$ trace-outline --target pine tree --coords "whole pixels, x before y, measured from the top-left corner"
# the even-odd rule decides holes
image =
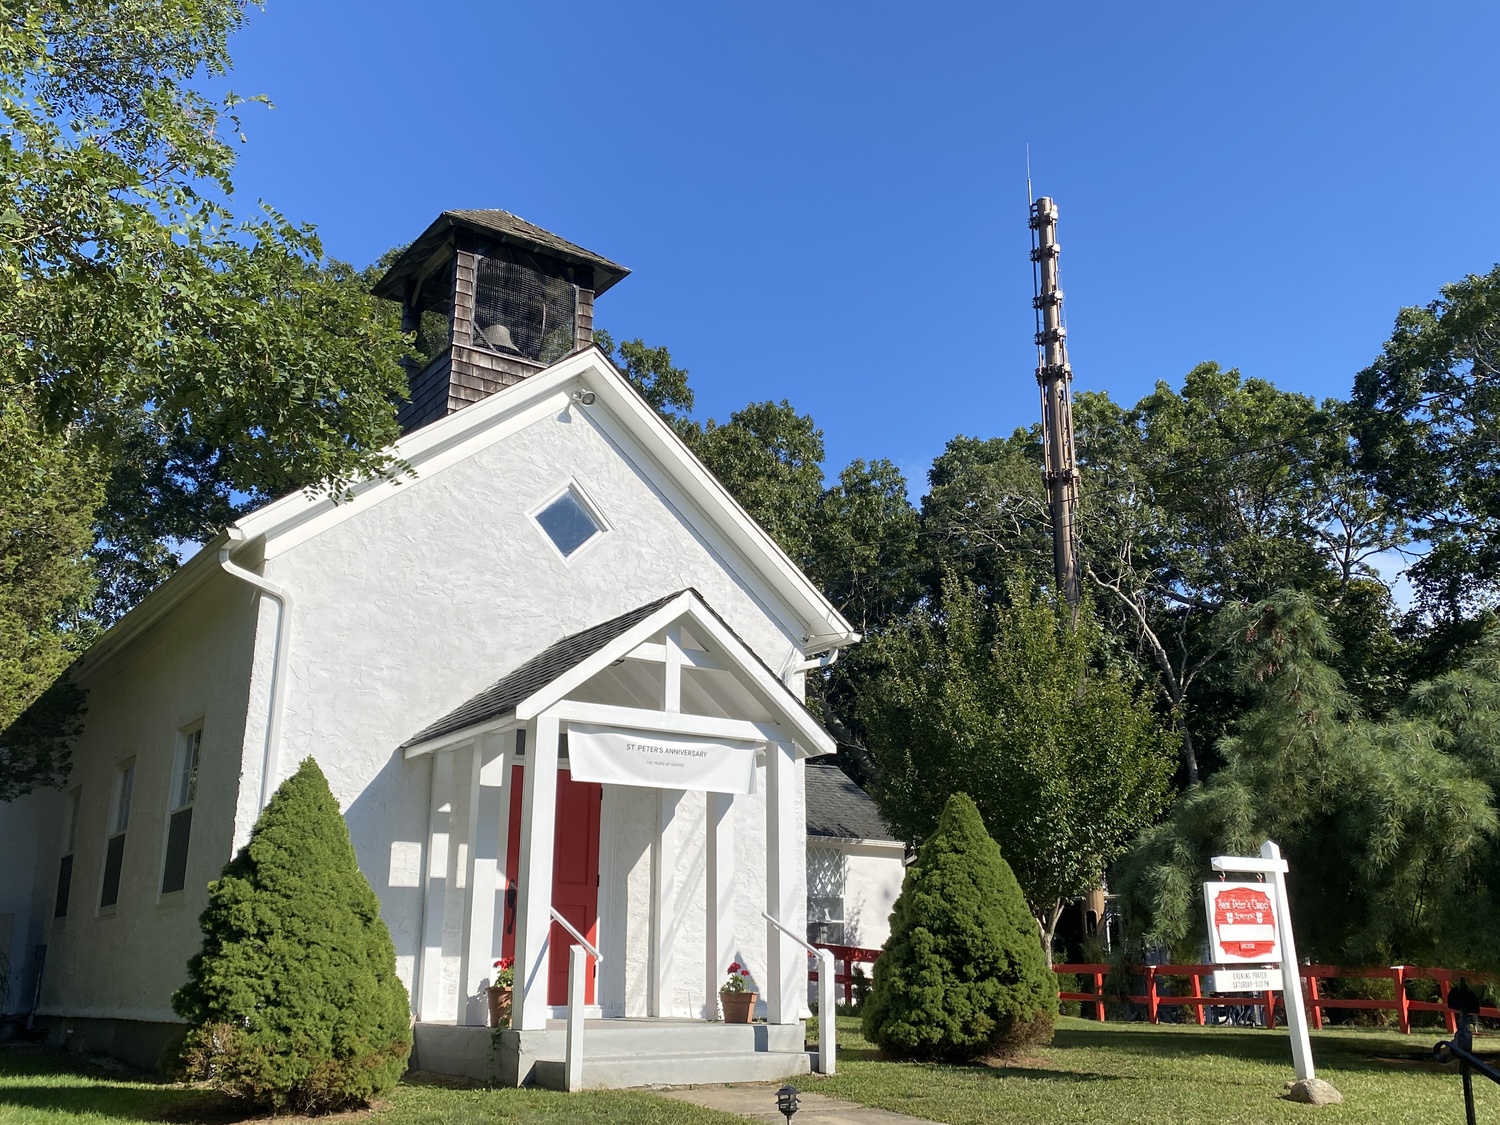
[[[874,968],[873,986],[863,1014],[864,1036],[892,1055],[961,1061],[1050,1039],[1056,1007],[1056,978],[1047,967],[1037,937],[1037,923],[1028,908],[1014,875],[986,830],[973,800],[961,793],[950,797],[932,836],[921,846],[916,863],[908,870],[893,913],[891,934]]]
[[[1337,654],[1334,639],[1310,599],[1284,592],[1245,611],[1236,632],[1241,684],[1253,704],[1217,747],[1223,764],[1208,780],[1185,791],[1164,821],[1145,832],[1111,872],[1128,935],[1138,944],[1166,946],[1177,959],[1197,958],[1203,938],[1202,882],[1210,876],[1209,858],[1216,854],[1254,854],[1262,840],[1276,840],[1291,864],[1289,887],[1300,952],[1321,961],[1347,965],[1434,964],[1490,971],[1499,965],[1500,812],[1494,799],[1500,780],[1494,749],[1500,725],[1500,636],[1486,636],[1457,670],[1421,684],[1382,721],[1367,717],[1330,663]]]
[[[262,813],[248,842],[210,889],[210,903],[199,920],[205,934],[203,949],[189,961],[189,980],[173,997],[174,1008],[190,1025],[181,1054],[183,1072],[241,1100],[280,1111],[325,1112],[359,1105],[391,1089],[404,1071],[412,1045],[408,996],[396,974],[393,946],[376,897],[359,868],[346,825],[322,772],[310,756],[280,788]]]

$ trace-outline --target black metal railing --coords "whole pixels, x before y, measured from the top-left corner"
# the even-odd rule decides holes
[[[1448,1004],[1457,1014],[1457,1029],[1452,1038],[1435,1044],[1433,1053],[1438,1062],[1445,1064],[1455,1061],[1459,1063],[1465,1105],[1467,1125],[1476,1125],[1473,1083],[1473,1076],[1476,1072],[1500,1086],[1500,1070],[1474,1054],[1471,1020],[1476,1017],[1480,1007],[1480,999],[1464,982],[1450,992]]]

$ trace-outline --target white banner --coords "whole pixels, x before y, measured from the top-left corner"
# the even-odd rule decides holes
[[[569,723],[567,744],[570,767],[574,780],[667,789],[750,795],[755,790],[755,744],[731,742],[690,735],[661,733]]]

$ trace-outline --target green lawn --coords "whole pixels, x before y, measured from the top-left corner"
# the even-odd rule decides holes
[[[99,1071],[58,1054],[27,1049],[0,1048],[0,1121],[8,1125],[133,1125],[140,1122],[164,1122],[170,1125],[229,1125],[245,1119],[214,1095],[200,1090],[140,1079],[133,1075]],[[483,1125],[507,1123],[575,1123],[590,1125],[743,1125],[742,1119],[639,1092],[592,1092],[572,1095],[532,1090],[489,1090],[403,1082],[388,1103],[371,1114],[343,1115],[329,1119],[338,1125]]]
[[[1313,1034],[1318,1071],[1345,1093],[1345,1105],[1318,1109],[1289,1103],[1277,1096],[1292,1074],[1285,1031],[1109,1024],[1063,1019],[1053,1044],[1005,1066],[939,1066],[880,1061],[858,1034],[858,1020],[840,1019],[839,1074],[828,1080],[814,1074],[798,1081],[800,1087],[953,1125],[1166,1122],[1242,1125],[1290,1121],[1367,1122],[1445,1125],[1464,1119],[1457,1072],[1418,1061],[1382,1061],[1428,1051],[1439,1034],[1336,1030]],[[90,1068],[58,1054],[23,1048],[0,1048],[0,1121],[7,1125],[119,1125],[156,1121],[172,1125],[231,1125],[244,1119],[211,1093]],[[388,1104],[371,1113],[334,1118],[341,1125],[437,1125],[487,1123],[575,1122],[584,1125],[721,1125],[742,1120],[640,1092],[561,1093],[461,1088],[417,1081],[400,1085]],[[1478,1081],[1479,1120],[1500,1120],[1500,1088]]]
[[[1331,1030],[1312,1033],[1317,1075],[1333,1083],[1346,1098],[1344,1105],[1316,1108],[1290,1103],[1278,1096],[1293,1075],[1286,1031],[1094,1022],[1067,1018],[1060,1020],[1054,1043],[1006,1066],[955,1066],[880,1062],[858,1031],[858,1019],[840,1018],[838,1074],[828,1080],[815,1075],[797,1081],[802,1088],[953,1125],[992,1125],[997,1122],[1190,1123],[1241,1125],[1294,1121],[1403,1123],[1443,1125],[1464,1120],[1457,1070],[1419,1062],[1385,1062],[1382,1057],[1427,1052],[1442,1034],[1432,1030],[1411,1035],[1369,1030]],[[1500,1087],[1476,1079],[1478,1120],[1500,1120]]]

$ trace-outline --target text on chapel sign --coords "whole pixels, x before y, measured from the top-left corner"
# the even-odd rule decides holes
[[[1205,884],[1205,898],[1208,911],[1208,925],[1213,961],[1217,963],[1273,962],[1281,959],[1274,903],[1267,884],[1255,882],[1222,882]]]
[[[695,736],[569,723],[568,734],[568,758],[573,780],[666,789],[741,794],[754,792],[756,745]]]

